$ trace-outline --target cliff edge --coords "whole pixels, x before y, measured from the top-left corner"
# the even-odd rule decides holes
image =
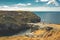
[[[13,34],[12,35],[23,30],[29,29],[29,25],[25,24],[28,23],[36,23],[41,21],[41,18],[36,15],[32,12],[20,11],[0,11],[0,35],[2,36],[3,35],[7,35],[5,34],[9,35]]]

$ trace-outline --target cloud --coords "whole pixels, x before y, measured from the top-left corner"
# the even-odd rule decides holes
[[[34,2],[48,2],[45,4],[53,6],[54,5],[55,6],[59,6],[59,3],[55,0],[37,0]]]
[[[27,3],[27,5],[33,5],[31,3]]]
[[[10,6],[5,5],[4,6],[0,6],[0,8],[8,8]]]
[[[47,5],[51,4],[57,6],[59,6],[59,3],[55,0],[49,0],[47,4]]]
[[[60,7],[27,7],[33,5],[30,3],[25,3],[27,4],[21,3],[17,3],[19,4],[8,5],[10,6],[6,5],[0,6],[0,10],[4,10],[11,11],[16,11],[20,10],[25,11],[60,11]]]
[[[21,3],[17,3],[19,4],[16,4],[16,6],[29,6],[33,4],[29,3],[25,4]]]
[[[33,5],[30,3],[25,3],[27,4],[23,3],[18,3],[18,4],[6,5],[4,5],[0,6],[0,9],[6,9],[13,8],[11,9],[23,7],[27,7]]]
[[[46,2],[50,0],[48,0],[37,0],[34,2]]]
[[[24,7],[31,6],[33,4],[29,3],[24,4],[26,3],[18,3],[18,4],[6,5],[4,5],[0,6],[0,8],[13,8]]]
[[[0,10],[11,11],[16,11],[20,10],[25,11],[52,11],[50,12],[55,11],[60,11],[60,7],[10,7],[6,8],[0,8]]]
[[[39,2],[39,0],[35,0],[35,2]]]
[[[48,0],[39,0],[42,2],[46,2],[50,0]]]
[[[20,4],[16,4],[16,6],[26,6],[26,4],[18,3]]]

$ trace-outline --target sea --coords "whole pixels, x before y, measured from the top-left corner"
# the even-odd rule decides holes
[[[60,12],[34,12],[34,14],[35,14],[41,18],[41,22],[49,23],[54,24],[60,24]]]

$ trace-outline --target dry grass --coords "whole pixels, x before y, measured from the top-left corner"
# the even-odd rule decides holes
[[[0,40],[60,40],[60,32],[59,28],[60,30],[60,25],[52,24],[48,24],[48,26],[50,26],[54,28],[56,28],[56,30],[52,30],[49,32],[48,32],[45,30],[37,30],[31,33],[35,34],[36,37],[32,37],[20,36],[10,36],[4,37],[0,37]],[[39,35],[40,35],[40,36],[39,37]]]

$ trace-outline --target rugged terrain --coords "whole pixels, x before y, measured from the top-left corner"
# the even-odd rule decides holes
[[[12,35],[25,30],[29,29],[31,26],[32,25],[27,25],[27,23],[33,23],[40,22],[41,21],[40,17],[39,17],[32,12],[20,11],[0,11],[0,36],[5,36]]]
[[[26,35],[22,36],[18,35],[10,36],[0,37],[0,40],[60,40],[60,25],[54,24],[44,24],[40,25],[45,27],[43,28],[41,28],[30,33]],[[41,24],[40,22],[39,24]]]
[[[39,21],[41,21],[41,18],[34,14],[35,13],[29,12],[23,11],[25,12],[21,11],[0,11],[0,40],[60,40],[60,24],[47,24]],[[20,35],[20,32],[23,32],[28,30],[29,28],[30,30],[30,32],[26,32],[24,35]],[[18,33],[18,34],[17,35],[17,33]]]

